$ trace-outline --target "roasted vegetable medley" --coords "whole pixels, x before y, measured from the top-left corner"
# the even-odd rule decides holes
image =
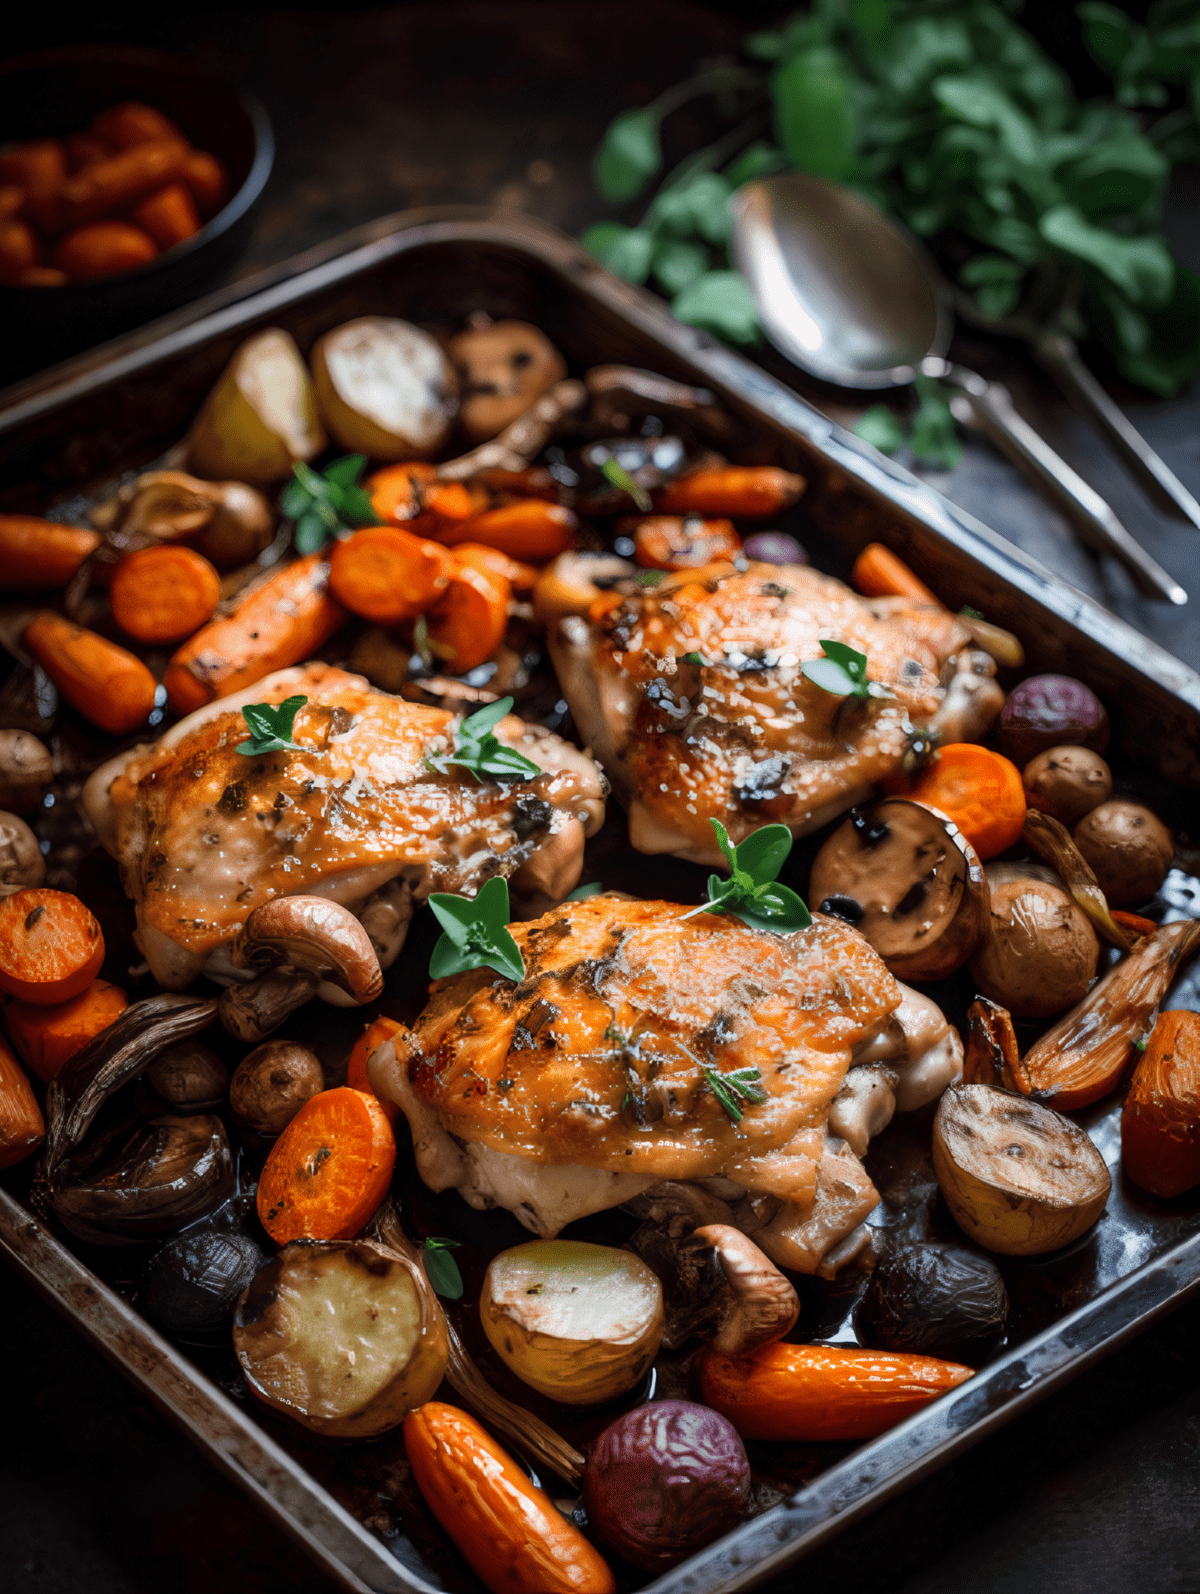
[[[1025,671],[1022,640],[971,609],[956,614],[882,542],[866,542],[845,581],[825,573],[800,474],[777,465],[711,393],[622,365],[575,372],[542,330],[478,314],[450,329],[371,314],[323,331],[307,354],[279,327],[244,342],[170,454],[44,517],[0,514],[7,676],[0,688],[0,1168],[160,1328],[310,1447],[374,1440],[390,1510],[454,1586],[523,1591],[634,1589],[810,1477],[794,1458],[870,1439],[959,1386],[1013,1339],[1023,1266],[1093,1244],[1114,1177],[1079,1112],[1122,1090],[1122,1173],[1152,1210],[1200,1185],[1200,1014],[1170,1004],[1200,931],[1181,906],[1191,853],[1168,797],[1111,748],[1109,709],[1083,680]],[[893,1165],[913,1145],[901,1197]]]

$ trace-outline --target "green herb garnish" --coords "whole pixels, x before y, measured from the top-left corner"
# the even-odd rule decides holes
[[[437,1295],[450,1300],[459,1300],[465,1290],[457,1264],[449,1252],[460,1247],[460,1242],[452,1239],[439,1237],[427,1237],[423,1244],[423,1260],[427,1276]]]
[[[508,714],[513,705],[513,697],[507,696],[463,719],[457,729],[454,749],[451,754],[428,757],[427,764],[445,773],[451,765],[463,766],[481,783],[484,776],[513,781],[528,781],[544,773],[540,767],[511,747],[501,742],[493,733],[493,727]]]
[[[754,1067],[745,1067],[726,1073],[702,1065],[701,1071],[709,1087],[723,1109],[734,1123],[740,1123],[744,1116],[741,1101],[759,1105],[768,1099],[767,1091],[762,1087],[760,1071]]]
[[[646,491],[614,458],[609,457],[601,467],[602,473],[612,485],[625,492],[632,498],[637,508],[644,513],[649,512],[653,506],[651,497]]]
[[[247,756],[255,756],[282,750],[300,750],[301,745],[292,740],[295,715],[308,700],[303,694],[286,698],[277,708],[265,703],[245,705],[241,711],[252,736],[236,748],[238,753]]]
[[[358,478],[366,462],[365,456],[354,454],[336,461],[321,475],[302,461],[293,466],[293,480],[287,484],[280,498],[281,514],[295,522],[295,546],[299,552],[306,554],[318,551],[331,539],[357,527],[381,523],[367,492],[358,485]]]
[[[698,651],[693,650],[683,655],[681,662],[707,668],[711,662]]]
[[[605,886],[600,882],[596,881],[578,886],[563,900],[570,902],[587,900],[603,891]]]
[[[495,876],[484,885],[473,899],[446,893],[432,894],[428,902],[444,932],[434,947],[429,966],[430,978],[438,979],[486,966],[515,982],[525,979],[525,967],[521,952],[509,931],[510,909],[507,882],[502,876]]]
[[[752,928],[786,933],[809,926],[812,922],[808,907],[794,891],[778,882],[777,876],[791,849],[793,837],[786,826],[778,824],[760,827],[736,847],[730,843],[726,829],[720,821],[712,819],[711,823],[719,846],[732,871],[728,880],[714,874],[708,880],[708,901],[685,918],[703,912],[730,912]]]
[[[802,673],[825,691],[837,696],[865,698],[893,696],[889,689],[867,679],[867,656],[846,644],[830,639],[821,639],[821,646],[825,654],[824,658],[806,661],[801,664]]]
[[[644,588],[652,588],[658,586],[665,578],[666,572],[658,570],[648,570],[640,570],[635,578],[638,586]]]
[[[958,612],[962,617],[975,620],[982,621],[984,617],[983,613],[976,608],[970,605],[963,605]]]

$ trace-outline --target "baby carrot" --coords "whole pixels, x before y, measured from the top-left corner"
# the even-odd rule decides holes
[[[371,1095],[375,1094],[370,1083],[367,1071],[367,1063],[372,1052],[389,1040],[404,1027],[400,1022],[381,1016],[366,1028],[355,1044],[348,1059],[346,1082],[348,1087]],[[380,1100],[380,1104],[389,1123],[394,1125],[399,1108],[394,1102]]]
[[[116,150],[124,150],[142,143],[175,140],[186,142],[178,126],[160,111],[142,102],[130,101],[110,107],[95,117],[91,127],[92,134]]]
[[[131,219],[155,240],[160,248],[165,250],[185,241],[200,230],[201,224],[192,193],[183,181],[177,181],[157,190],[138,203],[131,212]]]
[[[85,559],[95,550],[101,540],[99,534],[90,530],[49,521],[30,515],[0,514],[0,577],[6,590],[23,592],[66,586]]]
[[[694,1368],[701,1400],[728,1418],[743,1438],[799,1443],[870,1438],[880,1434],[974,1374],[970,1367],[925,1356],[819,1345],[770,1343],[737,1360],[706,1346],[700,1351]]]
[[[17,1001],[9,1002],[3,1013],[5,1027],[22,1062],[43,1082],[48,1082],[56,1076],[66,1062],[119,1017],[129,1003],[126,993],[120,988],[97,978],[79,995],[63,1003],[49,1006]]]
[[[699,567],[716,560],[729,559],[741,551],[742,543],[731,521],[723,518],[708,520],[693,516],[654,515],[640,520],[634,532],[635,558],[638,564],[648,568],[669,571]]]
[[[39,250],[37,239],[28,224],[19,219],[11,218],[0,224],[0,281],[11,283],[18,281],[28,269],[35,266],[38,260]]]
[[[51,611],[41,611],[23,632],[23,645],[47,673],[67,701],[94,724],[115,735],[126,735],[145,723],[155,704],[156,684],[148,668],[129,651]]]
[[[92,984],[104,960],[105,944],[100,925],[85,904],[75,895],[45,888],[24,889],[0,901],[0,990],[20,1001],[48,1007],[68,1001]]]
[[[540,562],[551,559],[572,545],[579,521],[572,511],[542,499],[529,498],[487,511],[439,532],[441,540],[452,547],[459,542],[476,542],[497,548],[517,559]]]
[[[397,1149],[391,1126],[376,1096],[344,1086],[312,1096],[285,1128],[267,1158],[257,1189],[257,1212],[264,1227],[275,1244],[283,1245],[298,1239],[349,1239],[359,1232],[388,1194]]]
[[[65,149],[61,141],[53,138],[28,142],[0,153],[0,183],[16,185],[23,190],[25,216],[42,231],[56,231],[61,221],[61,190],[67,178],[67,165]]]
[[[117,220],[97,220],[78,227],[59,240],[54,252],[55,263],[72,281],[88,281],[115,275],[138,268],[156,257],[159,251],[152,237],[142,229],[129,222]]]
[[[797,502],[808,485],[804,478],[775,467],[724,467],[699,470],[671,482],[653,495],[655,509],[665,513],[753,519],[760,519],[779,514]]]
[[[206,624],[176,651],[163,677],[170,705],[174,713],[184,714],[249,685],[276,670],[310,658],[348,618],[346,612],[328,593],[328,564],[319,553],[299,559],[251,589],[232,616]]]
[[[476,568],[472,564],[455,562],[445,594],[427,618],[427,635],[432,652],[454,673],[463,674],[490,659],[502,641],[506,631],[511,590],[506,579]]]
[[[940,599],[889,549],[879,543],[868,543],[856,558],[850,579],[857,590],[867,596],[895,596],[908,598],[919,604],[928,604],[940,609],[945,608]]]
[[[190,151],[183,175],[194,198],[200,215],[206,219],[216,214],[227,201],[229,189],[228,176],[222,163],[210,152]]]
[[[65,141],[65,148],[69,170],[72,174],[100,159],[106,159],[115,152],[115,147],[95,134],[86,132],[70,135]]]
[[[984,862],[1009,849],[1022,835],[1027,807],[1021,772],[1006,757],[972,743],[958,743],[941,747],[907,795],[948,815]]]
[[[404,1417],[404,1444],[414,1478],[429,1509],[491,1594],[615,1594],[616,1584],[609,1566],[584,1536],[473,1417],[453,1406],[430,1400]]]
[[[188,146],[176,138],[137,144],[88,166],[66,179],[60,190],[66,218],[73,223],[86,221],[110,211],[124,209],[165,185],[184,177],[188,163]]]
[[[334,598],[350,611],[378,624],[392,625],[411,619],[432,606],[447,589],[453,565],[452,555],[439,544],[426,541],[397,526],[366,527],[334,545],[330,560],[329,586]]]
[[[183,546],[162,544],[138,550],[121,558],[112,570],[108,597],[113,618],[126,634],[145,644],[177,643],[195,633],[211,617],[220,598],[220,578],[214,566],[197,551]]]
[[[499,549],[476,543],[455,543],[453,550],[453,560],[459,564],[467,564],[486,573],[501,577],[508,582],[515,591],[531,593],[540,573],[535,566],[512,558]]]
[[[44,1139],[44,1119],[28,1079],[8,1047],[0,1040],[0,1169],[12,1166],[35,1151]]]

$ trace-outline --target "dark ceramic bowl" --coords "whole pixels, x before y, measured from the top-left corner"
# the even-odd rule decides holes
[[[142,101],[171,116],[196,148],[212,152],[229,172],[231,198],[193,237],[138,269],[94,282],[51,288],[0,287],[0,321],[6,332],[0,355],[0,374],[8,382],[164,313],[199,295],[236,262],[248,244],[254,210],[274,163],[274,139],[269,120],[258,101],[203,73],[184,58],[119,46],[89,45],[50,49],[0,63],[0,144],[81,131],[99,111],[125,100]]]

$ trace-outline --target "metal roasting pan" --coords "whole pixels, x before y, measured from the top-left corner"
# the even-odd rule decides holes
[[[266,325],[286,327],[306,351],[320,333],[353,316],[379,312],[450,328],[472,309],[538,322],[576,365],[627,362],[712,388],[762,447],[762,455],[809,478],[799,533],[818,565],[843,576],[863,543],[885,540],[953,607],[969,602],[1023,637],[1030,670],[1060,669],[1090,681],[1110,707],[1115,741],[1144,786],[1193,810],[1200,781],[1200,676],[816,410],[748,360],[676,321],[655,298],[608,275],[574,242],[540,223],[476,209],[437,208],[389,217],[0,393],[0,508],[38,512],[160,455],[177,440],[238,343]],[[1043,1287],[1012,1345],[965,1384],[877,1440],[855,1448],[827,1446],[803,1488],[649,1585],[654,1594],[727,1594],[756,1587],[1026,1409],[1200,1290],[1200,1197],[1159,1204],[1128,1186],[1119,1173],[1118,1107],[1104,1102],[1080,1116],[1115,1173],[1109,1210],[1083,1248],[1066,1258],[1030,1259]],[[336,1498],[309,1448],[226,1393],[191,1355],[167,1341],[28,1209],[20,1196],[25,1182],[8,1174],[0,1191],[0,1254],[212,1460],[290,1533],[339,1588],[393,1594],[478,1586],[426,1558],[403,1531],[377,1535]],[[929,1190],[918,1127],[888,1131],[867,1163],[883,1196],[879,1227],[909,1225]],[[1177,871],[1168,915],[1200,915],[1200,886]],[[1200,1005],[1194,981],[1170,1005]]]

